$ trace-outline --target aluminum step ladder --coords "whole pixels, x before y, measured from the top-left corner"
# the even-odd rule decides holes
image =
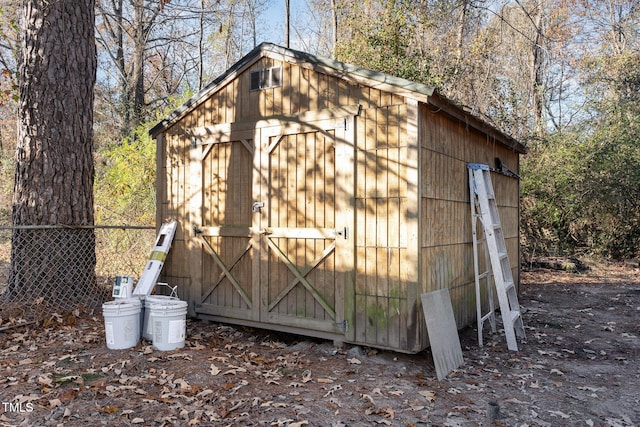
[[[481,238],[478,228],[478,222],[481,218],[476,198],[472,189],[470,206],[471,208],[472,228],[475,282],[476,302],[477,323],[478,343],[481,348],[483,345],[483,336],[484,324],[488,319],[493,335],[497,331],[496,326],[494,294],[492,283],[493,279],[489,250],[483,233]],[[488,310],[487,314],[483,314],[482,309],[482,284],[484,280]],[[469,182],[470,188],[473,188],[473,171],[469,167]],[[479,257],[481,249],[484,255],[484,264],[481,266]],[[481,268],[485,271],[480,272]]]
[[[517,338],[525,340],[525,332],[516,289],[512,274],[490,174],[491,170],[488,165],[471,163],[467,165],[469,173],[469,182],[472,210],[472,227],[474,247],[474,266],[476,289],[476,299],[478,314],[478,333],[480,346],[482,343],[482,328],[485,320],[489,320],[494,331],[495,323],[493,301],[493,291],[490,285],[492,277],[499,303],[508,349],[514,351],[518,351]],[[484,277],[487,281],[487,291],[489,302],[489,313],[482,316],[480,294],[480,282]],[[489,262],[484,262],[488,270],[479,274],[478,247],[482,243],[489,255]],[[482,241],[478,240],[476,225],[477,218],[482,223],[484,235]]]

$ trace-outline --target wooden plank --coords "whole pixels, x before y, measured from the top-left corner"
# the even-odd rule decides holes
[[[286,114],[283,108],[284,102],[284,83],[283,85],[274,87],[271,90],[273,99],[272,114]],[[283,63],[278,61],[274,61],[271,65],[271,67],[281,67],[281,80],[283,76]]]
[[[378,303],[378,297],[370,294],[366,296],[366,306],[365,306],[367,317],[366,325],[365,342],[374,346],[377,342],[378,330],[379,323],[378,318],[384,315],[382,309]]]
[[[378,219],[377,210],[378,204],[376,198],[369,198],[365,200],[365,247],[375,247],[377,242],[377,230],[378,226],[377,219]]]
[[[307,157],[307,146],[309,140],[313,139],[314,133],[296,135],[294,147],[296,159],[294,172],[295,186],[295,192],[294,196],[297,215],[294,216],[296,223],[296,227],[312,227],[316,225],[311,222],[312,218],[309,218],[307,209],[315,202],[315,197],[308,201],[306,195],[308,190],[307,185],[307,162],[312,160]]]
[[[301,80],[300,73],[300,67],[290,64],[290,76],[291,98],[290,114],[296,114],[302,111],[301,105],[300,80]]]
[[[379,248],[384,248],[388,246],[388,228],[389,224],[388,207],[388,198],[380,198],[375,200],[376,204],[376,214],[375,218],[376,232],[375,246]]]
[[[422,194],[419,176],[424,172],[420,170],[420,137],[418,133],[420,126],[419,103],[409,99],[407,103],[406,130],[406,142],[407,148],[405,164],[406,196],[403,207],[404,226],[406,235],[406,252],[401,251],[402,273],[401,277],[407,292],[407,308],[410,312],[414,312],[412,307],[417,307],[419,303],[419,296],[422,291],[420,280],[422,268],[419,255],[419,230],[423,216],[419,201]],[[420,341],[421,331],[425,328],[418,324],[417,315],[416,318],[409,319],[408,330],[415,331],[416,336],[408,337],[408,341],[416,343],[416,347],[423,347]]]
[[[367,172],[367,152],[362,149],[359,146],[356,151],[356,167],[356,185],[355,196],[360,200],[366,196],[367,182],[366,176]],[[364,141],[364,126],[360,126],[358,132],[359,132],[358,139],[360,141]]]
[[[327,208],[327,188],[330,184],[323,178],[327,167],[332,167],[332,165],[327,165],[325,153],[327,148],[325,145],[325,138],[321,137],[314,133],[314,137],[308,147],[312,161],[308,162],[305,173],[309,176],[309,182],[306,196],[308,208],[308,216],[313,218],[312,225],[316,227],[326,227],[326,217],[325,212]],[[318,195],[323,195],[320,197],[315,197]]]
[[[402,327],[402,317],[401,313],[405,309],[404,304],[406,300],[397,298],[389,298],[388,300],[389,314],[387,324],[387,339],[386,346],[392,348],[401,349],[400,344],[402,337],[406,332]]]
[[[389,273],[388,269],[389,263],[388,248],[382,247],[377,247],[375,250],[376,256],[375,273],[377,278],[376,281],[375,295],[379,296],[388,297],[390,293],[389,284]]]
[[[340,78],[335,78],[337,87],[338,97],[336,101],[337,105],[351,105],[355,103],[353,98],[351,96],[351,91],[352,85],[346,81]]]
[[[299,105],[300,111],[308,111],[312,110],[310,103],[311,90],[310,87],[311,86],[310,77],[313,72],[308,69],[304,68],[300,68],[300,76],[298,84],[298,89],[300,96]]]
[[[308,89],[308,109],[313,111],[320,109],[322,104],[320,100],[322,96],[320,92],[320,80],[321,74],[315,71],[311,71],[308,76],[308,83],[309,81]]]
[[[377,316],[376,327],[376,340],[374,344],[383,348],[388,347],[389,339],[389,328],[390,324],[389,321],[391,316],[390,314],[389,297],[377,296],[376,298],[379,311]]]
[[[337,230],[333,228],[316,228],[294,227],[267,227],[262,231],[271,238],[307,239],[331,239],[335,240],[337,237]]]
[[[203,185],[202,166],[202,147],[193,148],[188,151],[188,164],[189,178],[188,192],[184,201],[185,209],[188,209],[188,216],[185,217],[185,229],[191,230],[202,225],[203,192],[202,185]],[[202,249],[200,241],[191,237],[186,241],[188,253],[189,276],[191,280],[189,305],[191,310],[201,302],[201,297],[203,276],[201,251]]]
[[[286,63],[281,63],[282,71],[282,110],[281,108],[282,114],[292,114],[292,100],[293,92],[294,88],[292,84],[292,77],[291,77],[293,65]]]
[[[366,294],[358,293],[355,296],[355,307],[358,307],[354,314],[355,321],[349,332],[353,337],[351,340],[361,343],[367,343],[367,335],[366,337],[368,322],[366,309],[367,299]],[[362,278],[361,274],[358,279]]]
[[[397,197],[387,199],[387,210],[388,214],[387,225],[387,246],[393,248],[400,248],[401,221],[402,211],[401,199]]]
[[[358,248],[365,247],[366,245],[366,199],[356,198],[355,201],[355,231],[354,229],[355,246]],[[355,258],[360,259],[360,255]]]
[[[319,110],[308,110],[296,115],[280,115],[259,120],[255,124],[256,127],[272,127],[271,136],[273,136],[273,132],[280,134],[292,134],[314,132],[320,132],[324,134],[326,130],[342,127],[344,123],[343,119],[347,117],[352,117],[359,114],[360,105],[356,105],[341,106]]]
[[[267,134],[264,130],[257,128],[255,137],[256,145],[261,148],[257,151],[258,155],[254,157],[254,170],[260,173],[254,173],[253,186],[253,200],[256,202],[261,202],[265,204],[264,208],[260,209],[253,213],[252,218],[253,219],[252,226],[255,229],[260,229],[269,225],[268,220],[272,202],[271,198],[267,196],[270,178],[269,161],[269,154],[267,149],[269,145],[269,138]],[[268,291],[267,285],[269,282],[268,269],[261,266],[268,266],[270,256],[266,236],[262,235],[256,235],[254,242],[254,247],[258,256],[254,256],[253,271],[253,278],[254,300],[259,301],[258,308],[257,318],[266,322],[268,313],[267,305],[261,295]]]
[[[253,233],[252,229],[248,227],[244,226],[203,226],[199,228],[199,231],[202,236],[225,237],[252,237]]]

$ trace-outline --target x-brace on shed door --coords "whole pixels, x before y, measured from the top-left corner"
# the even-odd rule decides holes
[[[202,241],[203,265],[201,300],[195,310],[214,316],[278,325],[288,330],[315,331],[320,334],[349,334],[348,326],[353,307],[353,239],[349,234],[353,229],[354,152],[353,147],[356,107],[304,114],[300,116],[262,121],[256,124],[252,139],[241,132],[231,133],[225,143],[211,144],[217,147],[202,151],[203,194],[202,225],[199,229],[199,237]]]
[[[250,320],[258,320],[257,292],[253,272],[255,262],[256,234],[252,228],[251,195],[253,180],[253,161],[255,154],[253,129],[233,132],[225,125],[203,129],[202,144],[193,148],[191,177],[192,183],[192,213],[197,251],[191,274],[196,286],[196,312],[231,318]]]

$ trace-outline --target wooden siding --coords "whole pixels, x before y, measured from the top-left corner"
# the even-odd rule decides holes
[[[158,139],[157,152],[157,225],[169,219],[180,219],[173,242],[162,272],[162,281],[166,282],[173,286],[178,286],[180,299],[189,300],[191,280],[188,265],[189,251],[188,247],[189,231],[184,228],[184,219],[188,213],[184,202],[188,185],[188,179],[187,162],[184,157],[187,151],[188,140],[182,137],[173,135],[166,135]],[[158,289],[157,292],[163,292],[167,289]]]
[[[496,156],[514,170],[518,170],[518,153],[495,142],[478,132],[467,128],[462,124],[444,114],[432,111],[429,107],[422,105],[421,110],[422,118],[421,176],[422,180],[420,242],[423,293],[449,287],[457,324],[461,326],[474,323],[476,315],[470,204],[467,163],[482,163],[494,166]],[[518,284],[519,256],[518,228],[519,184],[517,179],[499,174],[491,173],[514,279]]]
[[[358,342],[385,348],[406,348],[409,341],[407,302],[408,294],[407,283],[403,278],[403,269],[408,267],[408,257],[406,213],[407,205],[407,166],[405,160],[407,156],[407,104],[401,103],[384,107],[364,109],[359,119],[356,150],[356,226],[355,233],[356,255],[356,308],[355,337]],[[381,99],[392,102],[394,97],[382,95]]]

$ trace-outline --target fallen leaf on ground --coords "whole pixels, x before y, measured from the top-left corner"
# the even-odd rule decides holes
[[[119,407],[114,405],[107,405],[102,408],[102,411],[108,414],[118,413]]]
[[[369,402],[375,405],[375,402],[371,396],[367,394],[361,394],[361,398],[364,399],[371,401]]]
[[[547,411],[553,416],[555,416],[565,419],[567,419],[571,417],[567,414],[561,411]]]
[[[418,395],[419,394],[427,399],[427,401],[432,402],[436,401],[435,400],[435,391],[425,390],[423,391],[419,391]]]

